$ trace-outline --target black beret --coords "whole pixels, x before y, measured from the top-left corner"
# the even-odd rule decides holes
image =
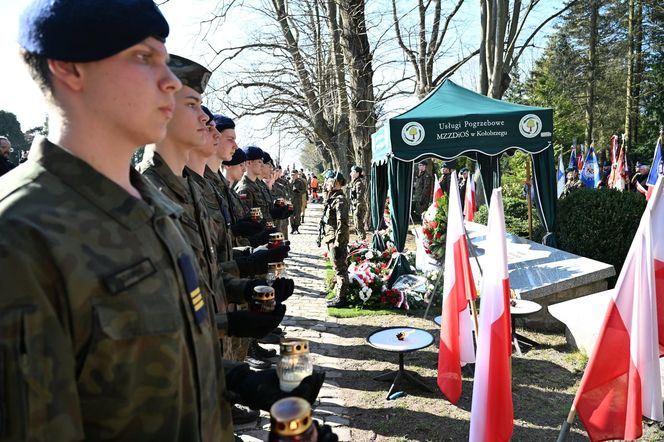
[[[425,160],[421,160],[418,164],[418,165],[422,165],[426,166],[428,165],[428,161],[426,158]]]
[[[222,161],[222,164],[229,166],[232,166],[240,164],[246,161],[247,159],[245,152],[241,149],[236,149],[231,160],[227,161]]]
[[[104,4],[96,0],[34,0],[24,11],[20,19],[18,37],[18,44],[27,51],[46,58],[70,62],[89,62],[101,60],[116,54],[150,37],[164,41],[169,33],[168,23],[152,0],[116,0]]]
[[[203,111],[207,116],[208,118],[206,122],[206,126],[207,125],[211,122],[210,121],[214,120],[214,116],[212,113],[206,106],[202,105],[201,107]]]
[[[460,171],[461,175],[462,174],[465,172],[469,172],[469,170],[465,167],[463,167]]]
[[[576,171],[578,169],[575,167],[569,167],[565,170],[568,172]]]
[[[266,164],[272,164],[274,165],[273,161],[269,153],[267,152],[263,152],[263,162]]]
[[[228,117],[219,114],[215,114],[214,117],[215,122],[217,130],[221,132],[226,129],[233,129],[235,128],[235,124],[233,120]]]
[[[351,168],[351,171],[354,171],[361,174],[363,171],[362,167],[361,167],[357,165],[353,165]]]
[[[263,158],[263,150],[256,146],[251,145],[240,148],[244,151],[244,152],[246,156],[246,161],[256,160],[260,159],[261,161]]]
[[[212,74],[208,69],[197,63],[186,58],[171,54],[168,65],[171,70],[185,86],[190,87],[202,95]]]

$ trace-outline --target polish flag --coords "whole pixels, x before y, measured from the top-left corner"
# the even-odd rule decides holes
[[[440,389],[452,404],[456,404],[460,398],[462,382],[461,377],[461,366],[475,361],[472,333],[473,326],[468,301],[476,299],[476,292],[470,264],[461,207],[456,171],[453,171],[451,177],[448,213],[444,274],[443,300],[439,350],[437,382]]]
[[[434,207],[438,208],[438,199],[442,198],[444,194],[437,176],[434,175],[435,180],[434,181],[434,186],[433,199],[432,204],[433,202]]]
[[[492,193],[487,229],[487,244],[486,251],[488,262],[493,263],[484,269],[480,291],[482,300],[479,322],[477,357],[474,376],[469,441],[474,442],[497,441],[509,441],[513,431],[513,408],[511,378],[511,359],[512,345],[511,337],[510,294],[505,235],[505,222],[501,189],[494,189]]]
[[[464,211],[464,219],[467,221],[473,221],[474,217],[474,213],[477,211],[475,193],[475,184],[472,176],[469,172],[468,178],[468,182],[466,186],[465,194]]]
[[[596,344],[575,398],[574,406],[592,441],[614,439],[638,439],[642,434],[642,416],[659,421],[663,421],[662,397],[659,358],[664,352],[664,243],[664,189],[660,178],[644,213],[619,277]]]

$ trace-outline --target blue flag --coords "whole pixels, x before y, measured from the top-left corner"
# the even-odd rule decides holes
[[[597,159],[594,151],[594,147],[591,146],[586,157],[584,162],[583,169],[581,172],[580,179],[583,183],[586,188],[595,188],[599,185],[600,179],[600,173]]]
[[[562,155],[562,151],[559,156],[557,176],[557,195],[559,199],[560,197],[563,192],[565,184],[565,173],[563,160]]]
[[[655,148],[655,152],[647,181],[647,184],[653,186],[656,184],[657,179],[659,175],[664,175],[664,162],[662,152],[662,143],[660,138]]]
[[[574,144],[571,149],[570,159],[569,161],[568,168],[572,168],[577,169],[576,147]]]

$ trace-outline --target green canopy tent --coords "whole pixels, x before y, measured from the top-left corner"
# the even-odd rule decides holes
[[[408,226],[411,202],[413,163],[430,156],[449,161],[464,155],[478,162],[487,197],[500,183],[499,156],[519,150],[529,153],[533,164],[534,188],[536,195],[538,213],[547,232],[543,242],[548,245],[556,245],[552,234],[556,208],[556,188],[553,147],[552,142],[553,118],[551,109],[526,106],[493,99],[476,93],[460,86],[447,79],[413,108],[385,122],[372,137],[372,198],[371,205],[374,230],[379,229],[388,190],[390,198],[390,212],[394,243],[399,253],[389,282],[393,282],[397,277],[411,270],[403,254]],[[382,245],[374,241],[374,246]]]

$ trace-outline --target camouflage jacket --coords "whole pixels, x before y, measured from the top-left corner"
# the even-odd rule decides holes
[[[239,182],[235,185],[235,189],[239,196],[249,209],[256,207],[260,207],[263,213],[263,218],[267,220],[271,220],[271,218],[269,210],[270,202],[265,199],[265,195],[258,183],[260,180],[253,181],[245,174]]]
[[[274,201],[271,190],[270,190],[265,182],[261,179],[257,179],[256,183],[261,191],[263,200],[266,202],[266,206],[263,210],[265,220],[266,219],[272,219],[270,214],[270,210],[273,206]]]
[[[249,210],[231,184],[221,173],[218,173],[219,179],[219,185],[221,192],[225,197],[225,199],[228,203],[231,216],[231,223],[234,224],[239,220],[245,218],[249,215]]]
[[[203,198],[208,215],[207,220],[212,239],[212,242],[215,247],[220,269],[239,277],[239,269],[233,260],[232,249],[232,239],[230,231],[230,214],[228,210],[228,206],[224,201],[216,182],[214,182],[214,174],[211,170],[207,177],[203,177],[186,167],[184,172],[186,176],[191,178],[202,190]]]
[[[302,200],[303,194],[306,198],[307,189],[304,181],[298,178],[292,182],[291,187],[291,192],[293,196],[292,202],[293,204],[295,213],[299,213],[301,210],[303,201]]]
[[[326,203],[328,205],[326,215],[323,242],[329,244],[334,242],[334,247],[345,247],[349,241],[349,203],[343,191],[341,190],[336,190],[329,193]]]
[[[433,195],[433,178],[430,173],[425,171],[425,172],[416,176],[414,184],[413,196],[412,201],[418,204],[428,204],[432,201]]]
[[[0,393],[0,440],[233,440],[229,406],[218,400],[225,386],[220,351],[207,296],[200,296],[192,250],[177,221],[184,212],[132,169],[129,178],[142,197],[139,201],[84,162],[40,137],[33,145],[28,161],[0,180],[0,263],[4,275],[0,280],[0,346],[2,389]]]
[[[357,179],[353,180],[350,184],[350,201],[353,211],[357,212],[360,209],[365,209],[366,211],[368,198],[366,185],[365,180],[363,176],[359,176]]]
[[[227,273],[220,267],[216,249],[210,229],[211,222],[203,201],[203,192],[199,185],[190,177],[186,179],[175,175],[157,152],[150,153],[146,151],[143,159],[138,169],[170,199],[183,207],[185,217],[182,223],[185,235],[194,249],[198,263],[207,269],[208,273],[204,272],[208,286],[214,295],[216,311],[222,314],[229,302],[244,302],[244,290],[247,284],[247,280],[237,278]]]
[[[292,197],[289,184],[283,177],[275,180],[272,190],[272,195],[275,199],[278,198],[284,198],[284,200],[290,201]]]

